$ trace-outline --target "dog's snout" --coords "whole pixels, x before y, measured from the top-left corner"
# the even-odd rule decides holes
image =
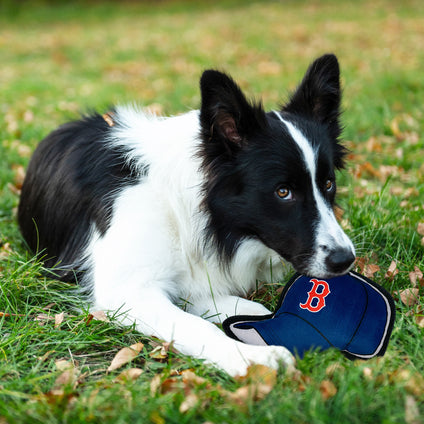
[[[355,260],[355,256],[351,248],[340,248],[332,250],[325,246],[325,251],[327,252],[327,256],[325,260],[327,268],[334,274],[341,274],[348,271],[352,265]]]

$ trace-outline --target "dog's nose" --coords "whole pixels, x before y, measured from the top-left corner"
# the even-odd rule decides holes
[[[329,271],[335,274],[342,274],[348,271],[355,260],[355,256],[350,248],[341,248],[335,249],[329,252],[325,261],[327,267]]]

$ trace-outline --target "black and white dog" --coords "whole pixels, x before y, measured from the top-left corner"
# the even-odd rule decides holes
[[[264,112],[260,104],[251,104],[229,76],[214,70],[205,71],[201,78],[201,108],[176,117],[157,117],[130,107],[118,107],[107,115],[94,115],[63,125],[43,140],[33,155],[23,187],[18,218],[23,235],[32,250],[43,255],[47,266],[63,281],[77,280],[96,308],[127,311],[125,323],[135,322],[141,333],[169,341],[182,353],[204,359],[233,375],[243,374],[252,362],[274,367],[293,364],[294,359],[284,347],[246,345],[229,338],[211,322],[236,314],[267,314],[266,308],[243,297],[261,281],[283,279],[288,262],[300,273],[325,278],[347,273],[355,258],[354,247],[337,222],[333,212],[336,189],[335,170],[342,167],[345,151],[339,140],[341,129],[339,121],[341,96],[338,61],[334,55],[325,55],[313,62],[290,101],[278,111]]]

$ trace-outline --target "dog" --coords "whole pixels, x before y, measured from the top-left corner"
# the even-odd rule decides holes
[[[314,61],[285,105],[266,114],[260,102],[249,101],[230,76],[217,70],[205,70],[200,79],[201,109],[172,117],[158,117],[135,107],[119,106],[104,115],[93,113],[61,126],[43,140],[33,154],[22,189],[18,215],[20,229],[30,249],[43,257],[45,265],[61,281],[78,281],[81,292],[96,309],[124,311],[123,324],[133,324],[142,333],[169,342],[181,353],[202,359],[234,376],[245,374],[249,365],[257,363],[276,368],[280,366],[293,367],[295,359],[283,346],[253,346],[230,339],[214,324],[231,315],[263,315],[270,312],[263,306],[245,297],[259,282],[283,279],[290,265],[298,272],[323,279],[344,274],[351,268],[355,258],[354,246],[337,222],[333,210],[336,192],[336,170],[343,167],[346,151],[341,142],[340,105],[341,97],[339,64],[335,55],[327,54]]]

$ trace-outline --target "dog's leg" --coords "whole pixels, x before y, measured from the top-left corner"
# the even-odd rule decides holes
[[[199,300],[187,306],[186,310],[191,313],[202,317],[212,322],[220,323],[228,317],[236,315],[266,315],[272,313],[266,307],[259,303],[236,296],[221,296],[217,297],[210,297]]]
[[[152,335],[168,342],[173,341],[176,349],[181,353],[201,359],[222,369],[231,375],[244,375],[247,371],[248,366],[254,363],[266,365],[273,368],[277,368],[282,365],[288,368],[293,368],[294,358],[288,350],[280,346],[257,346],[245,344],[234,340],[226,336],[220,329],[210,322],[182,310],[171,302],[168,296],[159,289],[153,288],[153,283],[148,289],[145,285],[130,297],[126,301],[121,310],[129,310],[125,323],[132,323],[135,319],[138,330],[147,335]],[[113,303],[118,307],[117,301],[120,296],[117,296]],[[161,283],[154,283],[157,288]]]

